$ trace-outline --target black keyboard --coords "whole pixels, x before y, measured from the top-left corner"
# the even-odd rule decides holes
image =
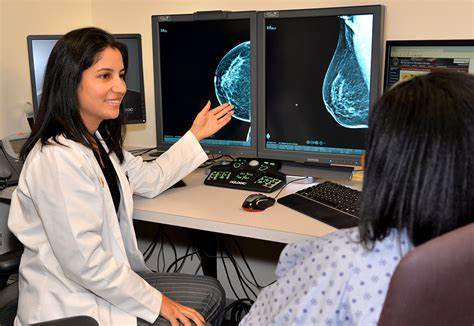
[[[360,191],[355,190],[339,184],[331,182],[326,182],[300,190],[293,194],[278,199],[279,203],[332,226],[336,228],[347,228],[356,226],[359,221],[359,209]]]

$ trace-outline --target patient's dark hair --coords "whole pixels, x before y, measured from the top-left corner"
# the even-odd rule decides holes
[[[414,245],[419,245],[442,234],[472,222],[474,218],[474,76],[460,73],[436,72],[404,81],[384,94],[371,111],[369,121],[368,147],[366,161],[366,173],[362,192],[360,234],[362,243],[370,248],[374,241],[384,239],[393,229],[406,230]]]
[[[91,136],[83,123],[80,115],[77,91],[84,71],[93,65],[99,59],[98,54],[109,47],[120,51],[125,69],[128,63],[127,48],[121,43],[116,41],[112,35],[105,31],[97,28],[89,27],[71,31],[59,39],[52,50],[47,63],[39,109],[32,132],[22,149],[20,155],[21,159],[25,159],[38,140],[45,146],[51,137],[55,143],[59,142],[56,138],[60,135],[90,147]],[[119,117],[112,120],[103,120],[98,129],[111,152],[115,152],[121,163],[124,158],[122,150],[124,131],[122,127],[122,108]]]

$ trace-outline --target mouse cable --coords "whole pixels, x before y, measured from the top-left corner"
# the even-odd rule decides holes
[[[284,189],[290,184],[296,181],[299,181],[304,180],[310,178],[307,176],[305,177],[304,177],[292,180],[292,181],[286,183],[273,198],[274,199],[276,200],[282,191]]]

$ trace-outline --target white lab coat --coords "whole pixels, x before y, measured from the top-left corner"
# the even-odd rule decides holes
[[[8,225],[25,247],[20,266],[19,285],[20,292],[18,310],[14,325],[21,325],[79,315],[87,315],[96,319],[100,325],[136,325],[137,316],[151,323],[159,316],[162,297],[160,292],[143,280],[135,271],[147,271],[142,254],[138,248],[132,221],[133,205],[132,193],[148,197],[155,196],[192,171],[208,158],[192,133],[188,132],[173,146],[156,160],[149,163],[124,151],[125,161],[121,165],[116,156],[110,155],[119,180],[121,193],[121,201],[117,218],[112,198],[103,174],[91,150],[78,143],[59,136],[59,141],[66,146],[50,145],[41,147],[39,142],[31,151],[24,165],[17,188],[12,197]]]

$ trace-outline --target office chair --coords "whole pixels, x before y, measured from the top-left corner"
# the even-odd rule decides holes
[[[414,325],[418,326],[429,325],[445,325],[470,326],[474,325],[474,222],[468,225],[440,236],[417,247],[406,255],[400,262],[395,271],[391,280],[378,325],[383,326],[402,325],[407,326]]]
[[[18,290],[18,284],[17,282],[7,285],[8,278],[13,274],[18,272],[21,256],[23,249],[11,252],[0,255],[0,326],[8,326],[12,325],[17,312]],[[73,317],[63,318],[55,320],[33,324],[30,326],[97,326],[99,325],[97,321],[91,317],[87,316],[77,316]]]

